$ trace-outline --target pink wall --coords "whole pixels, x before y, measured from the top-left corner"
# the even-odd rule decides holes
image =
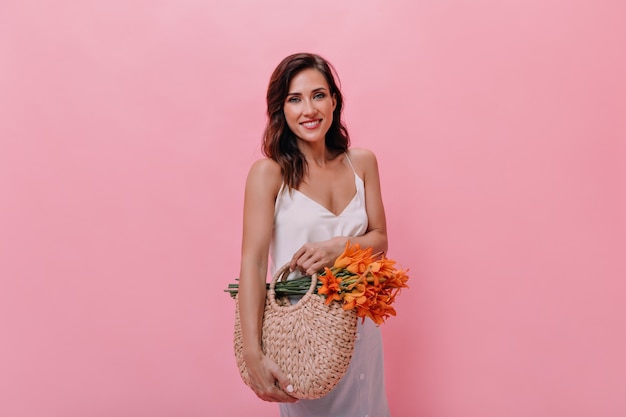
[[[379,156],[389,224],[390,254],[412,270],[413,284],[396,303],[399,315],[384,325],[388,394],[394,416],[457,417],[614,417],[626,415],[626,339],[623,255],[626,249],[626,57],[623,1],[380,1],[376,0],[270,1],[8,1],[0,2],[0,415],[9,417],[274,416],[275,405],[262,403],[239,381],[231,347],[233,303],[221,290],[237,275],[243,183],[250,163],[259,157],[259,140],[264,122],[264,94],[270,71],[286,54],[306,49],[326,55],[340,71],[347,100],[346,117],[356,146],[371,147]]]

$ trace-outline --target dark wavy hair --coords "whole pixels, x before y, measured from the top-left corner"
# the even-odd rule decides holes
[[[306,159],[298,147],[296,137],[287,124],[283,109],[291,80],[301,71],[307,69],[316,69],[323,74],[328,84],[331,96],[334,95],[336,102],[336,106],[333,113],[333,120],[325,138],[326,147],[330,150],[339,153],[345,152],[350,144],[349,134],[345,125],[340,118],[343,107],[343,97],[336,81],[338,77],[334,67],[326,60],[318,55],[309,53],[298,53],[286,57],[276,68],[271,76],[266,96],[268,121],[264,132],[262,150],[265,155],[275,161],[280,165],[284,183],[291,189],[297,189],[303,180],[308,168]]]

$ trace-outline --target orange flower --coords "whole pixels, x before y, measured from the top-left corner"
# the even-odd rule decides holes
[[[359,244],[352,245],[348,242],[343,252],[337,259],[332,268],[326,268],[319,278],[322,284],[317,293],[326,295],[326,305],[334,300],[342,301],[344,310],[356,310],[357,316],[364,320],[367,316],[377,325],[381,324],[390,316],[396,316],[396,311],[391,305],[394,301],[401,288],[408,287],[406,271],[397,269],[395,261],[378,255],[372,255],[372,248],[361,249]]]
[[[394,267],[396,261],[382,257],[381,259],[377,260],[371,264],[370,269],[372,275],[376,282],[381,279],[385,280],[391,277],[394,273],[396,269]]]
[[[333,266],[333,268],[338,270],[345,269],[354,274],[360,274],[364,272],[369,264],[373,261],[371,254],[372,254],[372,248],[369,248],[361,250],[360,245],[358,244],[351,245],[350,242],[347,242],[344,251],[336,260]]]
[[[366,289],[365,285],[359,282],[355,282],[354,286],[351,286],[350,291],[346,291],[343,295],[343,310],[349,310],[354,308],[358,305],[361,305],[367,301],[367,297],[365,295]]]
[[[385,282],[385,286],[391,288],[408,288],[407,282],[409,278],[406,274],[407,271],[403,270],[396,270],[392,276]]]
[[[368,300],[369,302],[361,306],[357,305],[357,316],[363,318],[363,322],[367,316],[378,325],[382,324],[386,318],[392,315],[395,316],[397,311],[390,305],[394,300],[395,296],[390,295],[383,292],[375,294]]]
[[[326,299],[325,304],[329,304],[334,300],[341,301],[340,286],[342,279],[334,276],[331,270],[326,267],[324,275],[318,275],[318,281],[322,282],[322,286],[317,290],[318,294],[326,294]]]
[[[369,266],[374,260],[372,256],[372,250],[373,249],[369,248],[361,252],[360,256],[352,258],[352,263],[345,268],[350,272],[356,274],[362,274],[367,271]]]

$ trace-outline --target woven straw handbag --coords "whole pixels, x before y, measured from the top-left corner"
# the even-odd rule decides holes
[[[276,299],[275,284],[289,275],[289,263],[278,270],[272,279],[266,298],[262,329],[262,352],[276,362],[293,386],[294,390],[290,395],[302,399],[316,399],[324,396],[333,389],[346,372],[353,353],[357,323],[355,310],[344,310],[339,302],[325,303],[324,297],[315,294],[317,276],[313,275],[309,291],[293,306],[286,297]],[[242,379],[249,386],[250,382],[242,351],[241,325],[239,315],[239,301],[237,296],[234,341],[235,355]]]

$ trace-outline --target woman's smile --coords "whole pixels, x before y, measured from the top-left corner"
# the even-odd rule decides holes
[[[314,120],[302,122],[300,124],[304,126],[305,128],[313,130],[314,129],[321,125],[321,119],[316,119],[318,120]]]

